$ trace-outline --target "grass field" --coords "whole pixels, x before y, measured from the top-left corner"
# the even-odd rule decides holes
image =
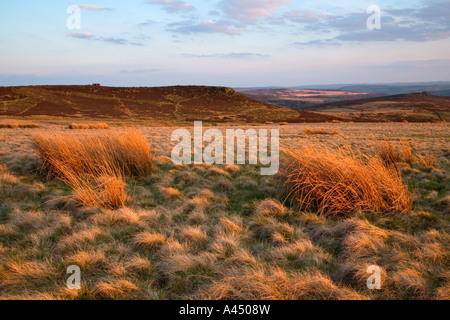
[[[445,124],[382,124],[330,123],[272,126],[280,130],[281,146],[297,152],[281,154],[282,170],[278,176],[260,176],[260,167],[248,165],[173,165],[170,156],[173,144],[170,139],[174,127],[142,127],[132,130],[134,144],[128,142],[116,143],[114,126],[104,129],[69,130],[67,125],[39,121],[39,128],[0,128],[0,299],[450,299],[450,143],[449,125]],[[66,287],[67,269],[71,265],[80,266],[82,274],[82,290],[70,290]],[[382,290],[368,290],[366,283],[370,275],[366,271],[373,264],[382,269]],[[109,202],[95,196],[106,192],[121,201]],[[58,146],[48,139],[55,136],[64,140]],[[96,201],[83,201],[86,190],[95,192],[87,196]],[[75,161],[82,154],[90,165]],[[150,153],[134,152],[145,149],[148,142]],[[71,139],[66,152],[62,146]],[[88,141],[92,148],[81,148]]]

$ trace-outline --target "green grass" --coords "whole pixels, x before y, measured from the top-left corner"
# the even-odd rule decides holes
[[[113,210],[80,206],[65,203],[72,192],[65,184],[55,179],[48,180],[40,173],[17,170],[0,181],[0,298],[85,299],[171,299],[224,298],[319,299],[324,297],[347,299],[448,299],[446,276],[448,272],[450,218],[435,204],[449,193],[448,178],[437,178],[432,169],[418,166],[406,167],[403,171],[404,178],[409,179],[416,192],[415,210],[405,213],[378,212],[374,213],[357,212],[339,219],[322,217],[313,212],[301,212],[279,192],[280,184],[277,177],[261,177],[257,166],[242,166],[237,170],[223,166],[174,166],[170,164],[156,164],[155,170],[147,177],[128,177],[127,182],[129,196],[134,194],[133,201],[125,208]],[[365,272],[367,265],[377,264],[384,270],[386,277],[381,291],[369,291],[365,285],[368,276]],[[70,291],[65,288],[66,268],[73,264],[82,265],[82,291]],[[162,235],[161,240],[138,245],[135,237],[141,233]],[[163,188],[175,188],[181,193],[178,197],[168,197],[162,192]],[[447,177],[450,169],[442,156],[441,172]],[[0,161],[11,167],[12,159],[0,155]],[[426,198],[432,190],[439,192],[436,199]],[[52,202],[57,197],[62,201]]]

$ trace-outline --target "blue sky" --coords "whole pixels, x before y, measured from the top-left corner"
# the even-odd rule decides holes
[[[287,86],[321,84],[450,81],[450,0],[371,1],[275,0],[131,0],[127,1],[109,0],[89,0],[80,3],[62,0],[15,0],[2,2],[0,8],[0,85],[59,84],[87,84],[96,82],[113,86],[152,86],[185,84],[200,85],[220,85],[236,87],[267,86]],[[374,4],[381,8],[381,29],[369,30],[367,26],[367,8]],[[66,22],[70,16],[66,8],[76,4],[80,10],[81,29],[69,29]]]

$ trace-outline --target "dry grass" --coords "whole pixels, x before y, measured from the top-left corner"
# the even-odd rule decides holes
[[[304,130],[304,134],[307,135],[337,135],[340,133],[336,130],[327,130],[324,128],[317,128],[313,129],[309,128],[307,128]]]
[[[99,123],[74,123],[70,124],[68,128],[71,129],[89,130],[90,129],[108,129],[109,127],[110,126],[106,123],[102,123],[98,122]]]
[[[32,135],[43,163],[42,169],[47,171],[49,175],[56,175],[75,190],[75,198],[81,203],[87,206],[99,206],[109,208],[116,208],[124,206],[128,198],[124,176],[144,176],[150,173],[153,165],[152,160],[153,158],[148,144],[140,132],[130,129],[125,131],[115,131],[107,135],[91,134],[77,136],[71,133],[66,133],[58,131],[50,132],[39,132]]]
[[[375,151],[379,158],[383,160],[385,164],[390,165],[394,165],[397,163],[402,161],[403,157],[402,152],[398,145],[395,145],[391,142],[385,138],[385,139],[381,141],[377,141],[376,140]]]
[[[215,283],[198,297],[202,299],[221,300],[329,300],[343,300],[345,299],[356,300],[364,299],[355,292],[346,288],[340,288],[328,277],[318,272],[312,272],[302,273],[296,272],[288,273],[278,267],[267,271],[260,267],[255,269],[232,270],[229,274],[220,281]]]
[[[19,120],[9,120],[7,121],[0,121],[0,129],[5,128],[13,129],[26,128],[39,128],[39,124],[35,123],[35,122]]]
[[[404,162],[411,165],[413,162],[413,152],[412,148],[410,144],[406,138],[402,138],[401,141],[403,148],[403,158]]]
[[[78,135],[71,133],[59,131],[44,131],[33,134],[34,140],[43,163],[43,168],[52,174],[62,174],[61,170],[58,168],[60,163],[64,163],[67,169],[72,171],[76,174],[87,173],[103,172],[105,167],[112,170],[116,169],[128,176],[134,175],[139,176],[145,176],[151,173],[153,165],[153,156],[148,143],[139,130],[131,129],[114,131],[103,134],[99,133],[83,134]]]
[[[448,299],[450,278],[448,268],[450,239],[447,213],[450,201],[448,183],[448,128],[441,125],[393,124],[324,124],[319,125],[329,130],[339,129],[340,136],[305,136],[302,130],[309,125],[289,125],[280,132],[281,141],[294,149],[310,140],[317,152],[300,152],[302,161],[287,157],[283,170],[291,165],[301,177],[305,191],[309,183],[309,195],[319,197],[326,186],[351,204],[355,213],[336,217],[324,209],[325,214],[320,215],[320,203],[311,205],[309,212],[299,210],[294,201],[285,201],[277,177],[261,177],[259,167],[248,165],[175,166],[169,157],[171,128],[141,128],[159,157],[151,174],[142,178],[133,172],[129,178],[123,171],[123,166],[111,168],[108,177],[126,177],[134,201],[119,209],[79,206],[72,201],[68,204],[67,185],[54,179],[47,180],[35,171],[24,171],[25,167],[36,168],[40,163],[40,158],[29,153],[34,142],[30,135],[38,130],[3,130],[6,139],[0,145],[0,188],[0,299],[165,299],[382,299]],[[415,188],[415,209],[406,213],[388,209],[358,211],[365,200],[372,202],[370,184],[383,195],[383,201],[391,201],[393,196],[384,191],[396,178],[397,172],[377,157],[375,161],[330,147],[324,154],[318,140],[330,146],[346,141],[355,150],[372,154],[374,146],[372,136],[381,138],[385,135],[399,147],[404,158],[402,146],[396,137],[405,136],[414,148],[412,166],[397,165]],[[417,163],[416,153],[425,154],[432,145],[438,152],[441,169],[431,169]],[[67,267],[74,264],[82,268],[81,290],[70,290],[66,287]],[[366,282],[370,275],[366,269],[372,265],[380,266],[382,290],[368,290]],[[75,137],[101,137],[115,131],[63,131]],[[100,189],[102,174],[92,176],[80,170],[76,177],[86,177],[99,190],[98,195],[108,193]],[[369,194],[366,198],[359,196],[362,191]],[[121,206],[113,203],[104,206]]]
[[[410,144],[406,138],[400,138],[400,144],[392,142],[385,138],[381,141],[376,141],[375,152],[379,158],[383,160],[386,165],[394,165],[401,162],[411,165],[416,162],[424,167],[429,168],[439,168],[439,162],[437,152],[433,153],[429,151],[421,153],[413,150]]]
[[[119,208],[124,206],[128,201],[127,189],[125,180],[119,169],[107,166],[98,168],[97,170],[80,174],[75,172],[63,163],[53,162],[60,173],[60,179],[72,188],[75,192],[74,198],[80,203],[88,207]]]
[[[374,212],[387,211],[393,211],[404,212],[412,209],[412,197],[396,170],[385,166],[377,157],[367,156],[363,157],[356,155],[348,149],[341,149],[335,150],[318,146],[306,145],[299,150],[287,152],[281,175],[284,181],[284,186],[288,195],[294,199],[301,210],[317,211],[318,214],[333,215],[343,215],[361,210]]]
[[[428,151],[427,152],[421,153],[416,153],[416,158],[418,163],[421,165],[426,168],[439,168],[440,166],[437,153],[433,153]]]

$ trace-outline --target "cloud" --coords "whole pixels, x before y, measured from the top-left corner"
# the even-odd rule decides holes
[[[209,58],[228,59],[244,59],[262,57],[270,57],[267,55],[255,53],[248,53],[244,52],[242,53],[227,53],[207,54],[183,54],[181,55],[186,57],[201,58]]]
[[[192,5],[186,2],[184,2],[180,0],[147,0],[147,3],[162,6],[164,10],[170,13],[173,13],[190,11],[193,9]]]
[[[93,11],[110,10],[111,10],[110,8],[93,5],[81,4],[77,6],[79,7],[86,10]]]
[[[423,42],[450,38],[450,21],[447,16],[450,16],[450,0],[437,1],[426,0],[423,7],[416,8],[392,9],[390,8],[382,9],[380,30],[368,30],[366,24],[369,15],[365,12],[354,12],[343,15],[320,15],[314,16],[301,13],[297,14],[293,12],[285,15],[285,18],[292,23],[297,24],[305,30],[309,32],[334,34],[333,38],[322,39],[306,42],[297,42],[296,45],[317,45],[336,44],[336,42],[361,42],[402,41]]]
[[[240,34],[240,29],[232,25],[225,21],[220,21],[208,20],[200,23],[185,22],[177,23],[173,23],[168,26],[170,27],[169,31],[185,34],[198,33],[220,33],[230,35],[236,35]]]
[[[140,46],[144,46],[144,44],[142,43],[135,42],[131,42],[126,39],[122,38],[116,38],[102,35],[104,36],[97,37],[93,34],[89,32],[73,32],[68,35],[68,36],[74,38],[89,40],[102,41],[118,45],[129,45]]]
[[[73,32],[69,34],[70,37],[82,39],[93,39],[94,37],[94,35],[92,33],[88,32]]]
[[[192,20],[173,23],[169,24],[169,31],[177,33],[186,34],[200,33],[223,34],[232,36],[239,35],[250,25],[254,25],[261,19],[265,19],[265,22],[272,24],[281,24],[283,21],[273,16],[281,7],[289,5],[293,0],[220,0],[217,6],[217,10],[210,11],[208,15],[218,17],[215,19],[200,21]],[[170,2],[168,1],[150,1],[153,2]]]
[[[156,24],[156,21],[150,20],[146,20],[142,22],[136,25],[141,28],[144,27],[152,26],[152,25]]]
[[[265,18],[271,16],[278,11],[281,7],[290,5],[293,0],[222,0],[219,5],[228,19],[237,20],[243,22],[249,22],[257,20],[261,18]]]
[[[321,20],[319,19],[324,17],[324,15],[315,13],[310,11],[295,9],[297,10],[292,10],[284,15],[284,18],[292,22],[304,24],[302,23],[313,23],[318,21]]]

